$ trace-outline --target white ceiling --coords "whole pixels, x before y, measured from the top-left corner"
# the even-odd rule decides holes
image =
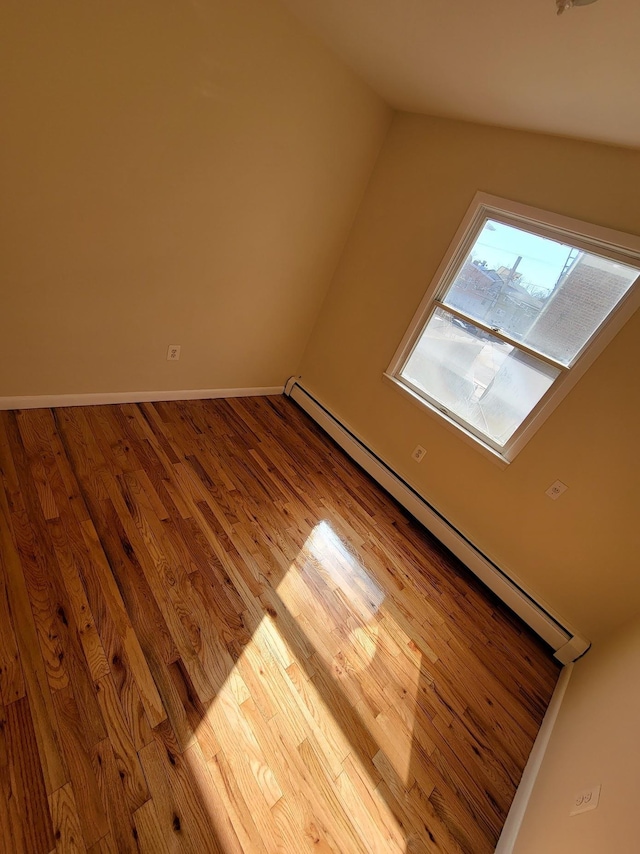
[[[556,15],[555,0],[284,0],[285,4],[311,27],[393,107],[406,110],[631,146],[640,148],[640,2],[636,0],[603,0]]]

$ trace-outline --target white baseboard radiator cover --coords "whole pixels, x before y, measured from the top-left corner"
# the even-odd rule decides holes
[[[490,589],[552,647],[556,659],[564,664],[574,661],[586,652],[590,645],[589,641],[563,624],[559,617],[542,605],[517,582],[488,558],[445,518],[371,450],[344,424],[299,383],[298,378],[292,377],[285,386],[285,394],[293,400],[359,465],[454,554]]]

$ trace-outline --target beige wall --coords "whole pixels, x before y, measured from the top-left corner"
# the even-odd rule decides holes
[[[480,190],[624,231],[640,233],[640,152],[407,114],[397,114],[392,125],[338,269],[301,364],[303,382],[490,557],[520,580],[592,641],[640,610],[640,576],[637,571],[640,537],[637,513],[640,456],[638,452],[640,332],[640,314],[636,313],[511,465],[503,470],[411,402],[381,378],[475,192]],[[557,478],[568,484],[570,490],[554,503],[543,492]],[[418,442],[428,450],[420,466],[409,457]]]
[[[582,854],[635,854],[639,847],[637,798],[640,791],[640,733],[638,725],[640,717],[640,622],[636,619],[576,664],[514,848],[515,854],[566,854],[573,851]],[[573,795],[595,784],[602,785],[599,805],[596,810],[570,817]]]
[[[0,208],[0,336],[5,357],[0,361],[0,397],[15,395],[278,385],[294,371],[343,246],[391,115],[378,98],[274,0],[131,0],[40,2],[6,1],[0,7],[0,137],[2,149]],[[167,344],[182,344],[181,362],[166,363]]]

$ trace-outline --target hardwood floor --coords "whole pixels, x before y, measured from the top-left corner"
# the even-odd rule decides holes
[[[559,672],[548,652],[441,547],[416,525],[331,443],[291,401],[279,397],[7,412],[0,413],[0,828],[2,851],[13,852],[318,852],[492,852]]]

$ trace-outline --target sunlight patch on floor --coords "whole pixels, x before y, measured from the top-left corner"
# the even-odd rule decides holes
[[[414,717],[420,673],[420,657],[408,650],[410,639],[386,610],[384,590],[326,520],[315,527],[278,585],[276,601],[261,620],[204,716],[197,733],[213,733],[244,798],[253,810],[271,810],[279,822],[292,812],[272,809],[284,795],[299,805],[300,831],[317,817],[318,794],[333,789],[350,805],[349,818],[364,839],[371,839],[372,851],[405,851],[403,831],[370,774],[371,765],[358,755],[364,738],[354,737],[354,726],[377,745],[369,760],[380,751],[387,757],[384,764],[397,788],[409,788],[413,782],[411,767]],[[335,686],[327,697],[322,694],[328,679]],[[317,765],[309,764],[309,756],[316,757]]]
[[[410,638],[389,611],[384,590],[351,545],[346,543],[326,519],[314,527],[292,565],[278,586],[278,595],[287,606],[303,614],[306,633],[312,632],[316,655],[345,695],[345,701],[358,709],[362,723],[386,754],[402,786],[410,782],[416,700],[421,674],[421,658],[414,645],[409,649]],[[306,611],[299,604],[305,599]]]
[[[385,599],[385,593],[362,564],[354,551],[350,550],[333,529],[328,521],[321,521],[312,531],[302,549],[297,562],[302,558],[310,559],[318,572],[333,586],[347,595],[351,608],[363,619],[374,617]]]

